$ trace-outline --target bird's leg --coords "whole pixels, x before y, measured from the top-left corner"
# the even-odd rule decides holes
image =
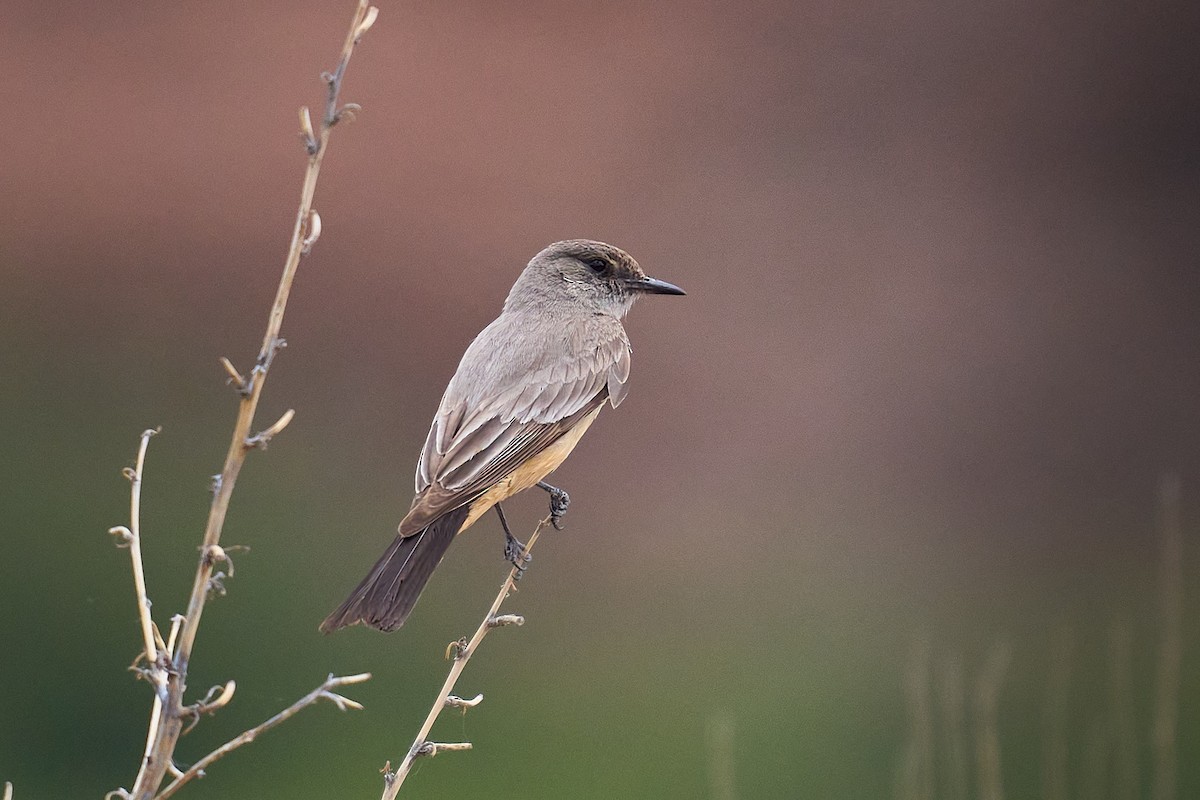
[[[556,530],[563,530],[562,520],[570,504],[570,495],[564,490],[549,484],[544,481],[538,481],[537,486],[548,492],[550,496],[550,503],[551,523]]]
[[[523,571],[525,567],[532,559],[530,554],[525,553],[526,546],[512,534],[501,506],[498,502],[495,506],[505,535],[504,557],[518,569]]]

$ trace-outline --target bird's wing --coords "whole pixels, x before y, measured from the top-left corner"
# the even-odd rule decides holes
[[[480,392],[463,393],[457,401],[449,402],[449,392],[433,422],[417,465],[418,496],[400,528],[402,534],[415,532],[446,511],[472,501],[524,463],[543,451],[608,399],[615,407],[625,397],[631,351],[623,331],[618,329],[593,347],[573,352],[557,349],[559,357],[527,371],[522,381],[502,380]]]

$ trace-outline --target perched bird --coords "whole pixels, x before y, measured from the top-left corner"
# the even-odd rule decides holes
[[[499,503],[535,485],[550,492],[551,518],[557,528],[569,501],[567,494],[543,480],[564,461],[607,402],[616,408],[627,394],[631,348],[621,320],[641,294],[684,295],[678,286],[648,277],[630,255],[612,245],[590,240],[566,240],[548,246],[531,260],[511,289],[500,315],[471,342],[445,392],[418,460],[415,497],[394,541],[351,595],[319,626],[326,633],[360,622],[386,632],[402,626],[454,537],[495,506],[506,536],[505,556],[517,566],[524,565],[524,546],[512,536]]]

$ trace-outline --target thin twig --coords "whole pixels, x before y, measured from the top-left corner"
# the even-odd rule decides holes
[[[237,370],[232,363],[227,357],[222,356],[219,361],[229,377],[228,381],[239,393],[243,391],[245,386],[245,378]]]
[[[3,797],[3,800],[12,800],[13,796],[13,786],[11,782],[5,782]]]
[[[159,648],[151,615],[151,603],[148,597],[141,547],[140,506],[144,467],[150,439],[162,430],[158,428],[142,431],[134,467],[126,469],[124,473],[131,483],[130,527],[118,526],[110,529],[109,533],[121,536],[120,546],[128,547],[130,553],[139,620],[144,649],[138,660],[145,659],[146,667],[137,669],[154,686],[154,696],[139,778],[145,770],[148,757],[153,748],[162,718],[162,706],[167,697],[168,670],[163,648]]]
[[[130,532],[129,545],[136,593],[138,604],[139,619],[145,647],[145,657],[149,665],[154,665],[157,659],[157,651],[154,635],[141,552],[140,519],[140,501],[143,470],[150,438],[159,433],[161,429],[148,429],[142,432],[134,469],[130,475],[131,489]]]
[[[483,699],[481,695],[469,702],[455,698],[451,700],[456,682],[487,633],[494,628],[509,624],[522,624],[524,619],[516,615],[497,616],[498,610],[513,589],[523,570],[515,565],[510,571],[493,602],[470,640],[452,643],[449,649],[453,654],[453,664],[421,728],[399,767],[393,772],[384,768],[385,785],[381,800],[395,800],[402,784],[410,772],[416,757],[435,755],[439,752],[470,749],[470,743],[437,743],[427,740],[431,730],[442,711],[448,707],[462,708],[464,713],[467,705],[474,705]],[[541,520],[531,535],[522,556],[528,555],[543,529],[550,524],[551,518],[547,517]]]
[[[245,460],[253,420],[270,365],[282,344],[280,336],[285,309],[302,251],[321,165],[335,119],[322,125],[316,151],[309,156],[299,207],[296,215],[291,242],[256,365],[247,380],[246,395],[241,402],[237,420],[218,487],[213,499],[205,531],[202,553],[218,544],[236,479]],[[184,673],[188,664],[206,599],[212,564],[202,555],[174,659],[176,669]],[[335,73],[336,80],[329,80],[329,95],[334,104],[360,28],[371,9],[366,0],[360,0]]]
[[[330,675],[323,684],[288,707],[257,726],[246,731],[217,748],[201,759],[180,775],[156,796],[154,800],[166,800],[185,784],[198,777],[204,777],[206,768],[235,749],[254,741],[257,737],[280,724],[300,711],[322,699],[332,701],[342,712],[349,709],[362,710],[362,705],[331,690],[342,686],[364,682],[372,676],[368,673],[339,677]]]
[[[198,564],[185,614],[171,632],[169,654],[164,660],[165,692],[156,693],[145,755],[132,791],[116,793],[134,800],[153,799],[167,774],[173,770],[172,759],[185,722],[195,709],[184,705],[188,670],[205,604],[212,589],[221,592],[221,573],[213,574],[216,563],[227,559],[219,544],[233,489],[248,451],[281,431],[291,418],[291,411],[256,437],[251,436],[255,415],[271,363],[285,343],[280,335],[285,309],[299,261],[316,240],[318,221],[312,207],[317,180],[333,126],[353,109],[337,107],[342,81],[355,46],[379,13],[364,0],[359,0],[334,73],[326,75],[328,112],[316,138],[310,121],[303,133],[308,157],[299,206],[285,263],[256,364],[245,377],[225,358],[220,363],[241,397],[237,417],[222,471],[213,479],[213,493]],[[152,671],[156,662],[157,648],[143,621],[143,631]],[[212,755],[215,760],[229,750],[217,750]],[[184,773],[170,786],[182,785]]]

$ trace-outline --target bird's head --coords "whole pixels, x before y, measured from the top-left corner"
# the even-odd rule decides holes
[[[647,276],[633,257],[619,248],[599,241],[574,239],[557,242],[548,246],[532,259],[515,284],[506,303],[506,308],[532,303],[544,306],[553,299],[583,306],[586,310],[622,318],[638,296],[645,294],[685,295],[684,291],[675,285]]]

